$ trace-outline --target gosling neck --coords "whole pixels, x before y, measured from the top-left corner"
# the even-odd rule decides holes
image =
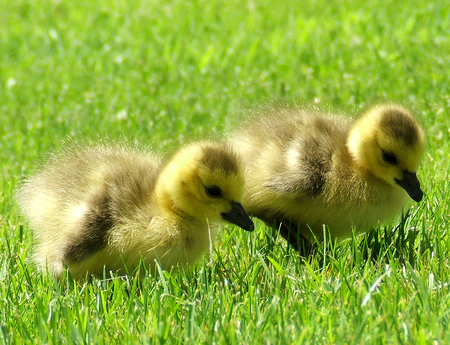
[[[371,178],[375,178],[375,175],[368,169],[361,164],[358,159],[356,155],[352,153],[351,149],[347,143],[345,148],[341,154],[341,159],[338,160],[342,166],[349,170],[351,175],[359,177],[363,179]]]
[[[179,218],[181,220],[192,220],[195,218],[186,212],[176,203],[175,199],[168,190],[156,190],[156,198],[157,198],[156,202],[161,211],[162,212],[169,215],[173,217]]]

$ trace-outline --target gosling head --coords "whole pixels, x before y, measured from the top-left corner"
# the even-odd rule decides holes
[[[212,223],[230,222],[248,231],[254,231],[254,225],[241,204],[244,188],[244,176],[237,155],[229,148],[222,144],[206,141],[189,145],[177,153],[162,171],[156,189],[165,191],[165,196],[160,195],[160,199],[170,200],[170,205],[165,205],[182,216]]]
[[[348,148],[358,167],[369,172],[392,185],[396,185],[404,189],[412,199],[418,202],[422,200],[423,194],[416,173],[425,148],[425,137],[422,129],[413,116],[405,108],[395,105],[382,105],[373,107],[356,121],[350,132],[347,144]]]

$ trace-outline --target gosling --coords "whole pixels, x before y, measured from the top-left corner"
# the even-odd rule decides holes
[[[358,232],[369,231],[379,224],[395,218],[408,203],[409,197],[419,203],[424,195],[416,174],[425,146],[425,137],[423,131],[413,116],[403,107],[391,104],[373,106],[356,120],[343,116],[335,116],[316,111],[285,109],[274,110],[269,115],[250,118],[242,127],[234,132],[229,141],[231,145],[243,158],[246,187],[242,204],[249,214],[265,221],[267,225],[279,227],[281,235],[299,250],[299,240],[309,239],[313,235],[319,239],[323,237],[325,224],[334,238],[342,239],[350,236],[353,228]]]
[[[240,203],[243,193],[244,178],[239,158],[227,145],[206,141],[192,144],[179,151],[165,164],[154,154],[141,152],[125,147],[103,145],[96,147],[72,148],[52,161],[39,173],[25,182],[18,192],[18,199],[23,213],[28,220],[37,241],[35,248],[35,260],[41,271],[46,269],[60,276],[65,265],[73,278],[78,280],[87,278],[91,275],[101,277],[106,273],[129,274],[143,263],[148,267],[154,267],[157,260],[163,269],[192,264],[212,247],[217,234],[218,223],[229,222],[249,231],[254,229],[253,223]]]

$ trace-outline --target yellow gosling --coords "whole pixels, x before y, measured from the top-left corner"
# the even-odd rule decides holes
[[[206,141],[192,144],[182,149],[164,164],[157,155],[137,151],[127,147],[105,146],[82,148],[76,147],[55,158],[36,175],[25,182],[18,193],[20,206],[32,229],[37,243],[35,247],[35,261],[41,270],[47,269],[59,276],[65,264],[74,279],[83,279],[90,275],[102,277],[104,272],[131,273],[142,262],[151,268],[158,260],[164,269],[194,263],[212,247],[217,234],[217,224],[227,222],[235,224],[246,230],[252,231],[254,226],[241,204],[244,179],[239,158],[230,148],[223,144]]]
[[[318,238],[322,238],[324,225],[328,226],[332,236],[339,238],[349,237],[353,227],[362,232],[370,230],[379,224],[397,217],[408,204],[411,197],[416,202],[422,201],[423,193],[416,175],[425,147],[425,137],[422,129],[409,111],[399,105],[385,104],[372,107],[356,120],[343,116],[335,116],[316,111],[288,109],[273,110],[268,114],[251,118],[233,133],[229,141],[232,146],[242,157],[245,170],[246,187],[242,204],[249,214],[263,220],[269,225],[274,225],[281,227],[281,234],[297,247],[298,237],[311,238],[311,230]]]

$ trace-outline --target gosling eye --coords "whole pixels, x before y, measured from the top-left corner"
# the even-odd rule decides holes
[[[219,198],[223,196],[223,193],[220,187],[216,186],[207,186],[209,187],[205,187],[206,194],[210,197],[213,198]]]
[[[383,158],[385,162],[391,165],[396,165],[397,163],[397,159],[395,155],[391,153],[383,151]]]

